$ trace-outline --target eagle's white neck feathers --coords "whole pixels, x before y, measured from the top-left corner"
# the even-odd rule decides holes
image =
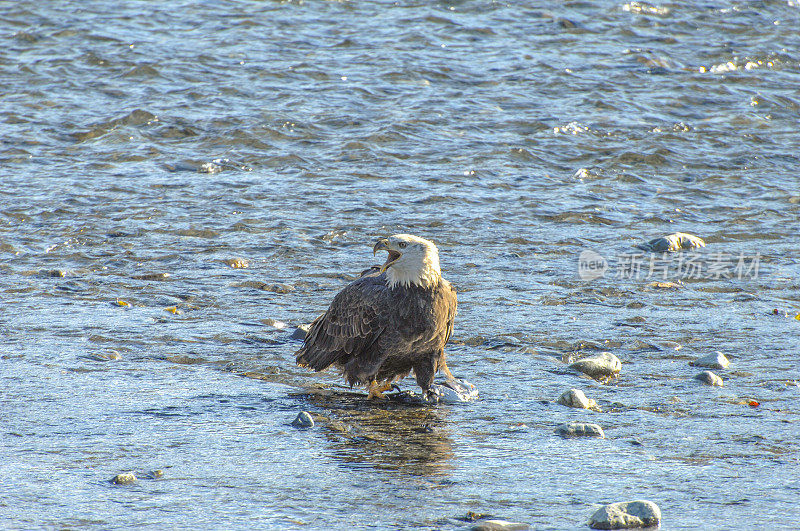
[[[393,250],[400,252],[400,256],[386,268],[386,273],[389,287],[394,288],[398,286],[407,287],[411,285],[415,285],[426,288],[431,288],[438,284],[441,278],[438,250],[432,242],[412,235],[400,234],[388,238],[388,246]]]

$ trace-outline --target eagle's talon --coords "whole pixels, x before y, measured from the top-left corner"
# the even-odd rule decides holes
[[[373,381],[369,385],[368,395],[367,398],[369,399],[388,400],[388,397],[383,394],[383,392],[392,389],[392,384],[384,382],[383,384],[379,384]]]
[[[439,402],[441,394],[437,389],[431,388],[427,388],[423,393],[424,399],[427,401],[437,403]]]

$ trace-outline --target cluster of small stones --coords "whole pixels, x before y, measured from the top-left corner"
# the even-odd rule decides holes
[[[726,356],[720,352],[716,352],[699,358],[689,364],[693,366],[710,369],[715,369],[719,370],[727,368],[730,362]],[[724,384],[722,378],[710,370],[704,370],[693,377],[695,379],[708,385],[722,387]]]
[[[621,370],[621,361],[614,355],[606,351],[595,356],[582,359],[570,364],[569,367],[596,380],[605,381],[617,376]],[[605,438],[605,434],[601,426],[595,423],[573,421],[556,426],[555,433],[563,437],[574,437]],[[587,398],[581,389],[570,389],[562,394],[558,399],[558,403],[565,406],[580,409],[584,409],[601,412],[600,406],[592,399]]]

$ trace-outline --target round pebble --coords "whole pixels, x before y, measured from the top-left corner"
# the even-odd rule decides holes
[[[729,366],[730,362],[726,356],[720,352],[717,352],[701,357],[692,362],[691,365],[701,367],[713,369],[724,369]]]
[[[603,428],[596,424],[572,421],[558,426],[555,431],[563,437],[586,437],[605,438]]]
[[[132,484],[138,480],[133,472],[125,472],[117,475],[112,479],[112,483],[119,485],[128,485]]]
[[[694,379],[698,380],[708,385],[713,386],[723,387],[723,381],[721,377],[710,371],[704,371],[694,376]]]
[[[661,512],[658,506],[653,502],[645,500],[628,501],[609,504],[599,509],[590,517],[589,526],[595,529],[624,529],[659,526],[661,519]]]
[[[569,367],[585,374],[595,379],[603,379],[612,377],[618,374],[621,369],[621,362],[616,356],[608,352],[604,352],[596,356],[589,357],[579,360],[569,365]]]
[[[311,415],[306,411],[301,411],[297,416],[292,423],[292,426],[299,428],[310,428],[314,426],[314,421]]]
[[[558,403],[564,406],[582,409],[587,409],[596,411],[600,411],[600,408],[595,401],[586,397],[582,390],[576,389],[571,389],[565,392],[558,398]]]

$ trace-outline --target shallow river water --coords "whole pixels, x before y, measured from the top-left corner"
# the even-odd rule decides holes
[[[800,3],[794,0],[649,3],[597,0],[556,2],[84,1],[45,2],[0,0],[0,526],[11,528],[455,529],[485,514],[542,529],[580,529],[602,503],[649,498],[662,508],[664,529],[790,529],[800,520],[800,318]],[[294,366],[294,326],[312,321],[347,282],[384,257],[370,253],[376,239],[402,231],[436,241],[444,274],[459,290],[459,311],[447,358],[454,373],[477,385],[481,399],[459,405],[421,406],[370,402],[331,373],[314,374]],[[622,360],[620,377],[603,384],[569,371],[567,362],[605,350]],[[635,245],[679,230],[700,236],[708,246],[691,253],[650,254]],[[731,359],[721,388],[702,385],[689,361],[719,351]],[[594,421],[605,429],[606,439],[563,439],[553,429],[570,420]],[[555,402],[569,388],[583,389],[604,411],[571,410]],[[578,275],[579,257],[591,250],[602,275]],[[312,413],[316,427],[300,431],[289,424],[302,409]],[[129,470],[139,477],[133,485],[112,485],[111,478]]]

